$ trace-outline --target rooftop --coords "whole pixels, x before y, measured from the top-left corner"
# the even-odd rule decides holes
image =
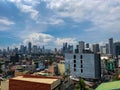
[[[18,80],[26,81],[33,82],[42,83],[47,84],[51,84],[57,81],[59,79],[47,78],[33,78],[27,77],[19,76],[11,79]]]
[[[120,90],[120,81],[112,81],[114,82],[109,82],[100,84],[95,90]]]

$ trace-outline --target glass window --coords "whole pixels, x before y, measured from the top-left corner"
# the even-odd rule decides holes
[[[76,67],[76,64],[74,64],[74,67]]]
[[[74,59],[76,59],[76,55],[74,55]]]
[[[80,59],[83,59],[83,57],[84,56],[80,55]]]
[[[74,60],[74,63],[76,63],[76,60]]]
[[[83,73],[83,69],[81,69],[81,73]]]

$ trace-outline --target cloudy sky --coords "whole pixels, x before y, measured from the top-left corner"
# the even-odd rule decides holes
[[[120,40],[120,0],[0,0],[0,47],[14,46],[22,44],[27,44],[30,40],[33,44],[37,45],[41,45],[40,46],[44,45],[49,48],[56,47],[61,47],[62,43],[64,42],[68,42],[71,44],[75,44],[79,41],[84,41],[90,43],[94,43],[107,42],[108,38],[112,37],[116,40]]]

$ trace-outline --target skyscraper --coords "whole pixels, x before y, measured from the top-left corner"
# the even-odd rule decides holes
[[[37,54],[38,52],[37,45],[33,45],[32,52],[32,53]]]
[[[83,52],[85,48],[85,42],[83,41],[79,41],[79,53],[83,53]]]
[[[114,54],[117,58],[119,54],[120,56],[120,42],[116,42],[115,44],[114,42]]]
[[[96,53],[100,52],[99,48],[99,44],[93,44],[93,52]]]
[[[89,43],[86,43],[86,48],[89,48]]]
[[[109,54],[113,55],[113,38],[110,38],[109,41]]]
[[[100,48],[100,52],[103,54],[106,54],[106,46],[101,46]]]
[[[31,47],[32,45],[30,41],[28,44],[28,53],[31,53],[32,48]]]
[[[106,54],[109,54],[109,44],[106,44]]]
[[[21,45],[20,48],[20,53],[22,54],[26,53],[23,51],[25,51],[24,49],[24,45]]]
[[[67,53],[67,48],[68,50],[67,43],[63,43],[63,54],[66,53]]]

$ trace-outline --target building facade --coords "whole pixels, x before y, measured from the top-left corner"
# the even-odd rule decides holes
[[[116,42],[115,44],[114,42],[114,54],[117,58],[120,54],[120,42]]]
[[[93,44],[93,52],[95,53],[99,53],[100,52],[99,45],[100,44]]]
[[[99,79],[101,75],[100,60],[100,56],[99,54],[87,53],[77,54],[73,53],[75,54],[65,54],[65,70],[67,74],[73,77],[79,77],[86,78]]]
[[[79,41],[79,53],[83,53],[83,52],[85,48],[85,42],[83,41]]]

